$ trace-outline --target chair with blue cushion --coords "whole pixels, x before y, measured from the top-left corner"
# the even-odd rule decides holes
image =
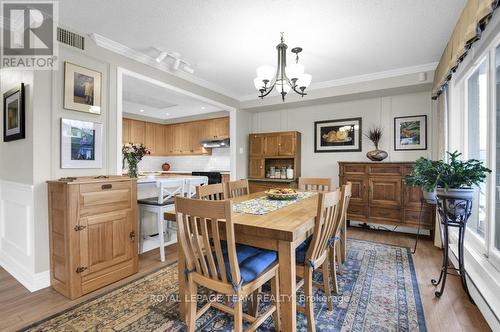
[[[187,280],[186,289],[187,299],[196,299],[198,285],[202,286],[226,297],[232,297],[234,302],[233,308],[217,301],[217,297],[210,301],[197,311],[197,300],[188,300],[187,307],[187,319],[188,331],[196,331],[196,320],[211,307],[234,315],[234,331],[243,331],[243,319],[251,323],[247,330],[253,331],[265,321],[269,316],[273,315],[276,330],[280,329],[278,300],[279,296],[278,267],[278,256],[276,252],[242,245],[236,245],[235,240],[232,205],[228,200],[216,201],[175,197],[176,216],[178,227],[178,238],[185,257],[186,265],[185,276]],[[274,302],[265,312],[257,317],[242,312],[243,301],[251,295],[267,281],[271,281],[271,289]]]
[[[304,287],[305,303],[305,307],[297,307],[297,310],[306,314],[308,325],[308,331],[316,331],[315,327],[313,299],[313,286],[323,288],[327,299],[328,309],[333,311],[333,305],[329,279],[329,241],[338,225],[339,220],[337,216],[339,212],[338,208],[340,196],[340,190],[333,192],[322,192],[318,193],[318,206],[313,235],[304,241],[296,250],[296,275],[301,279],[296,288]],[[323,285],[313,282],[313,272],[321,267],[323,278]]]
[[[352,195],[352,186],[351,182],[347,182],[347,184],[342,186],[341,191],[339,206],[338,220],[336,228],[330,241],[330,248],[329,253],[331,268],[331,274],[333,282],[333,289],[335,293],[338,293],[337,276],[337,265],[341,275],[343,272],[343,263],[345,259],[347,249],[346,244],[346,234],[347,230],[346,228],[347,212],[350,199]]]

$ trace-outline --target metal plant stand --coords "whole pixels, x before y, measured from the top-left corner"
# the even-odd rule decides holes
[[[440,224],[441,232],[440,231],[443,248],[443,262],[441,271],[438,280],[432,279],[431,282],[435,287],[441,284],[440,290],[435,292],[435,297],[441,297],[445,287],[447,276],[450,270],[456,271],[461,279],[462,286],[472,303],[473,301],[468,290],[466,279],[466,274],[464,266],[464,237],[466,229],[466,224],[471,214],[472,206],[472,198],[459,198],[444,194],[438,195],[438,199],[437,206],[439,215],[441,220]],[[458,258],[459,268],[454,268],[449,265],[449,227],[453,227],[458,229]]]
[[[421,227],[423,221],[424,213],[424,208],[425,204],[431,205],[435,206],[437,204],[437,200],[433,199],[426,199],[422,196],[421,201],[419,216],[419,220],[416,237],[414,247],[412,251],[412,255],[416,253],[418,243],[420,235]],[[431,234],[432,236],[432,231]]]

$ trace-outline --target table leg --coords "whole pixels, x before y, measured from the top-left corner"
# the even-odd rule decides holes
[[[186,315],[187,311],[186,300],[186,287],[185,268],[186,270],[185,263],[185,258],[181,247],[179,243],[178,248],[178,273],[179,295],[179,319],[186,322]]]
[[[293,243],[285,241],[280,241],[278,253],[279,257],[279,277],[281,302],[280,305],[281,309],[282,331],[292,332],[296,332],[296,276],[295,247]]]

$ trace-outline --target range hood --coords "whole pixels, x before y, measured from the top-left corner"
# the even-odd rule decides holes
[[[206,139],[201,141],[200,144],[205,148],[229,148],[230,146],[230,138],[218,139],[214,138],[216,139]]]

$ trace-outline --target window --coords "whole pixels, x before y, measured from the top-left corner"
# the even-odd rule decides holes
[[[495,222],[491,226],[492,238],[492,242],[496,252],[497,257],[500,249],[500,46],[495,49],[495,69],[496,103],[496,162],[495,169],[496,167],[495,178]]]
[[[482,161],[487,166],[488,138],[488,77],[487,73],[488,69],[488,63],[485,59],[467,80],[467,136],[468,142],[467,157],[470,159],[477,159]],[[487,211],[487,197],[486,192],[487,188],[486,183],[482,183],[476,192],[474,197],[472,214],[467,225],[469,229],[484,239],[486,233]]]

